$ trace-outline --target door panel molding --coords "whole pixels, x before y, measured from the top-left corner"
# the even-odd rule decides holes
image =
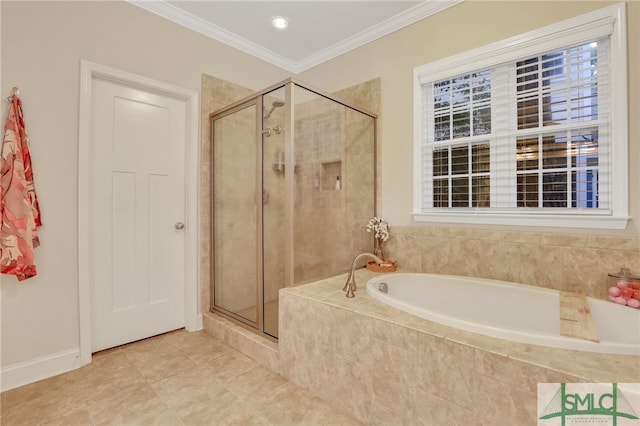
[[[106,80],[177,99],[184,102],[187,110],[185,122],[186,126],[185,189],[186,204],[185,209],[186,224],[185,229],[185,326],[188,331],[202,330],[202,315],[199,311],[199,293],[200,225],[199,198],[200,186],[198,177],[199,165],[198,122],[199,118],[199,92],[173,85],[85,60],[81,60],[79,116],[78,179],[78,253],[80,358],[82,366],[91,362],[91,306],[90,283],[91,269],[89,252],[90,244],[90,227],[89,214],[90,196],[89,167],[91,136],[92,92],[92,82],[96,79]]]

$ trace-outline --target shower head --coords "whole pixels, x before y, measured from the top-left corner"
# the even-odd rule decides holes
[[[271,108],[268,110],[265,109],[264,118],[269,118],[273,111],[278,107],[282,107],[286,104],[282,101],[274,101],[272,104]]]

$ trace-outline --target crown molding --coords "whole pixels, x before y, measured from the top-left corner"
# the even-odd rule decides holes
[[[316,53],[310,55],[299,61],[293,61],[216,25],[210,23],[163,0],[152,1],[142,0],[127,0],[129,3],[218,41],[228,45],[271,64],[296,74],[311,68],[345,53],[437,13],[464,1],[465,0],[428,0],[395,16]]]
[[[330,47],[313,54],[305,58],[296,64],[299,72],[304,71],[364,45],[426,18],[465,1],[466,0],[428,0],[391,18],[339,42]]]
[[[215,25],[162,0],[153,1],[141,0],[126,0],[130,3],[189,29],[242,51],[279,67],[290,71],[296,67],[296,62],[290,60],[231,32],[219,26]]]

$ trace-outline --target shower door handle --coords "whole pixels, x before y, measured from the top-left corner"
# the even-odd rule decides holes
[[[184,229],[185,225],[184,223],[180,222],[176,222],[174,225],[175,229],[180,230]]]
[[[263,189],[262,192],[262,204],[264,205],[268,203],[269,201],[269,192],[265,189]],[[258,192],[256,192],[254,198],[256,205],[259,203],[259,197]]]

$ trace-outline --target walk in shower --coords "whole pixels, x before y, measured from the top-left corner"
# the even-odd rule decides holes
[[[211,309],[273,338],[278,337],[278,289],[346,272],[355,254],[371,250],[372,238],[366,231],[366,223],[376,212],[376,115],[295,81],[289,79],[210,115],[212,152],[212,192]]]

